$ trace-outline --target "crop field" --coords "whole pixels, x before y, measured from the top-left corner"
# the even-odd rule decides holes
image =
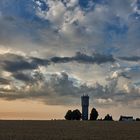
[[[96,121],[98,122],[86,121],[36,121],[2,121],[1,119],[0,124],[0,140],[140,140],[140,122],[102,122]]]

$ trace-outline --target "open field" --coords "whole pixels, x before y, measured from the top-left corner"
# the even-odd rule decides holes
[[[2,121],[1,119],[0,124],[0,140],[140,140],[140,122],[101,122],[81,121]]]

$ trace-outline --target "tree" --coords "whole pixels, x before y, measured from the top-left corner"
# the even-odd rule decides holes
[[[72,120],[80,120],[82,116],[81,112],[77,109],[75,110],[73,110],[72,115]]]
[[[90,120],[97,120],[98,116],[99,115],[97,110],[94,108],[91,110],[90,116]]]
[[[65,116],[65,119],[68,120],[80,120],[82,115],[80,111],[77,109],[72,111],[70,110],[68,110]]]
[[[112,115],[111,117],[109,114],[107,114],[104,119],[106,121],[113,121]]]
[[[65,119],[68,120],[72,120],[72,111],[70,110],[68,110],[65,116]]]

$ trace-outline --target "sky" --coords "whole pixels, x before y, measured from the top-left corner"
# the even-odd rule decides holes
[[[64,116],[67,110],[77,108],[81,110],[81,103],[80,99],[82,95],[87,94],[90,96],[90,110],[93,106],[98,110],[100,118],[109,113],[115,118],[119,118],[120,115],[132,115],[135,117],[140,117],[140,58],[140,0],[54,0],[0,0],[0,119],[63,119]]]

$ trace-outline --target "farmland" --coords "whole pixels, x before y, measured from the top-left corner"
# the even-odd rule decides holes
[[[140,122],[103,122],[79,121],[56,121],[58,120],[50,121],[5,121],[1,120],[0,123],[0,140],[140,140]]]

